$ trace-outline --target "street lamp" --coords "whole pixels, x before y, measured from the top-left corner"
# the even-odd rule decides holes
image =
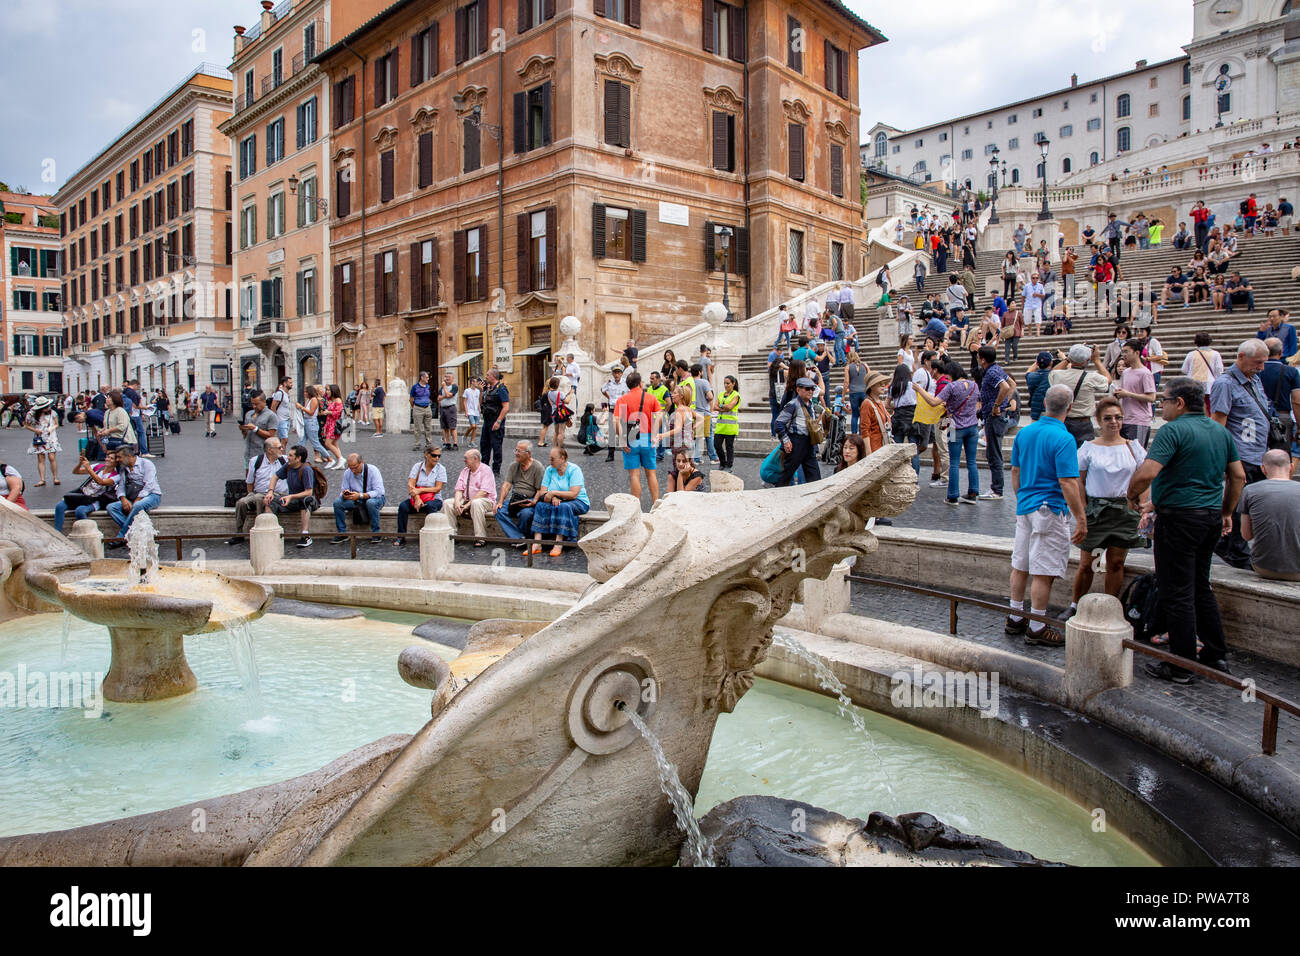
[[[995,146],[990,162],[992,186],[992,207],[989,221],[989,225],[1000,224],[996,204],[998,196],[998,160],[997,156],[998,150]]]
[[[312,195],[305,195],[305,200],[314,204],[322,215],[328,214],[328,200]],[[296,195],[300,180],[296,175],[291,174],[288,179],[289,190],[291,194]]]
[[[1002,182],[1002,188],[1006,188],[1007,165],[1005,160],[1002,160],[1000,166],[1001,166]]]
[[[718,229],[717,234],[720,243],[723,277],[723,298],[722,303],[726,312],[725,322],[734,322],[735,318],[729,306],[728,277],[727,267],[728,263],[728,256],[731,238],[733,233],[731,227],[723,226]]]
[[[1042,159],[1042,207],[1038,217],[1038,221],[1046,221],[1052,218],[1048,205],[1047,192],[1047,160],[1050,142],[1048,138],[1044,137],[1039,140],[1040,152]]]

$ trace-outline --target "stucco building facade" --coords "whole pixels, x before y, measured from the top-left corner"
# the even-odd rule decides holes
[[[59,393],[63,391],[63,326],[60,293],[60,246],[57,214],[51,196],[0,192],[0,383],[6,393]]]

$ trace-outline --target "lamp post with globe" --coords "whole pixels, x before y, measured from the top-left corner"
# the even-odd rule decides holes
[[[1050,142],[1048,138],[1044,137],[1039,140],[1040,153],[1042,158],[1042,207],[1038,217],[1038,221],[1046,221],[1052,218],[1048,205],[1047,192],[1047,159]]]

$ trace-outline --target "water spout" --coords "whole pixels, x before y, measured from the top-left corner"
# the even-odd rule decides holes
[[[252,641],[251,622],[245,619],[228,622],[226,630],[227,646],[242,687],[258,716],[263,714],[264,710],[260,687],[260,679]]]
[[[68,611],[64,609],[62,621],[62,629],[60,663],[61,667],[67,664],[70,645],[70,639],[72,620],[72,614]]]
[[[890,798],[890,810],[898,813],[897,798],[874,740],[856,706],[845,692],[845,686],[834,673],[826,659],[811,651],[798,641],[784,634],[775,634],[772,643],[792,653],[810,667],[820,686],[836,696],[839,715],[850,720],[854,728],[865,737],[870,751],[880,770],[880,778]]]
[[[636,711],[628,708],[620,701],[615,704],[616,708],[627,714],[632,723],[650,746],[655,762],[661,789],[670,800],[678,826],[685,833],[687,849],[695,866],[710,867],[714,865],[712,857],[712,843],[703,837],[693,813],[693,801],[681,783],[674,765],[668,761],[656,736]]]
[[[126,536],[130,559],[129,581],[133,590],[150,590],[156,585],[158,574],[158,552],[154,528],[147,512],[141,512],[131,521],[131,527]]]

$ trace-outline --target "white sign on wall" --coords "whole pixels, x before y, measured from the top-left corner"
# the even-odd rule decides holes
[[[689,208],[685,205],[660,201],[658,217],[660,223],[684,226],[689,226]]]

